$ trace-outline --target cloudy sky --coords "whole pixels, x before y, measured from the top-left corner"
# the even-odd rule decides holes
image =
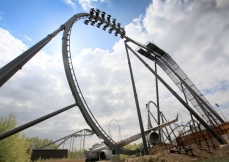
[[[154,42],[173,58],[213,106],[217,103],[220,107],[215,109],[227,118],[229,114],[228,108],[229,104],[229,65],[229,0],[167,0],[163,1],[157,0],[128,0],[77,0],[23,1],[9,0],[0,2],[0,68],[55,30],[75,14],[89,11],[92,6],[111,14],[125,29],[128,36],[143,44],[149,41]],[[113,119],[119,120],[123,139],[140,131],[134,98],[123,40],[93,26],[85,26],[81,20],[74,25],[71,37],[71,49],[76,75],[82,91],[92,112],[103,128],[108,131],[109,122]],[[72,95],[66,78],[62,61],[61,46],[62,33],[60,33],[33,58],[0,89],[0,115],[4,116],[12,113],[17,116],[18,126],[37,118],[74,103]],[[59,115],[25,130],[25,134],[30,137],[50,138],[54,140],[85,128],[89,128],[77,106]],[[150,101],[156,101],[155,77],[131,54],[131,61],[144,125],[146,129],[147,123],[146,104]],[[160,108],[169,120],[173,120],[178,112],[182,115],[178,123],[186,122],[191,118],[187,115],[187,111],[163,85],[159,83]],[[169,83],[174,90],[183,97],[179,90],[162,70],[158,69],[160,76]],[[113,138],[117,141],[118,127],[116,122],[112,122],[110,130]],[[86,139],[86,148],[99,141],[97,137],[94,136]],[[151,104],[151,111],[156,115],[156,109]],[[76,147],[79,147],[80,139],[76,139]],[[150,66],[155,65],[144,58]]]

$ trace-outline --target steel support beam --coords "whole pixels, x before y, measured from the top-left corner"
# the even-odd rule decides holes
[[[219,143],[223,144],[227,144],[226,140],[221,137],[206,123],[192,108],[188,105],[186,103],[170,86],[157,74],[155,72],[139,55],[132,49],[126,44],[126,47],[131,50],[134,55],[151,71],[161,82],[162,83],[163,83],[166,88],[178,99],[188,110],[207,130],[219,141]]]
[[[159,92],[158,85],[158,81],[157,77],[155,77],[156,91],[157,107],[156,105],[158,113],[157,116],[158,114],[158,125],[160,125],[160,109],[159,105],[160,107],[159,102]],[[155,55],[155,62],[154,60],[155,68],[155,73],[157,73],[157,65],[156,61],[157,59]],[[160,143],[161,141],[161,130],[158,131],[160,138]]]
[[[46,37],[36,44],[23,53],[13,60],[0,69],[0,87],[6,83],[18,70],[22,69],[23,66],[36,54],[54,37],[61,31],[64,29],[64,26],[60,26],[57,30],[50,34],[46,36]]]
[[[2,140],[21,131],[26,129],[41,122],[50,118],[61,113],[74,107],[74,106],[78,106],[77,105],[76,103],[73,104],[66,107],[51,113],[39,118],[27,123],[16,128],[12,129],[11,130],[4,133],[0,134],[0,140]]]
[[[141,132],[142,136],[143,145],[144,147],[144,151],[146,155],[149,155],[149,151],[148,150],[145,136],[144,129],[143,125],[142,120],[140,109],[138,99],[135,85],[134,78],[131,66],[131,64],[128,51],[126,42],[126,40],[124,44],[125,44],[126,51],[128,62],[130,73],[132,83],[133,89],[135,100],[137,111],[139,122]]]

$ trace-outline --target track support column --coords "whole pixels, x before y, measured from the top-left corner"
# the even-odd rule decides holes
[[[60,26],[57,30],[50,34],[46,36],[46,37],[36,44],[20,55],[10,62],[0,69],[0,87],[6,83],[18,70],[22,69],[23,66],[35,55],[53,38],[61,31],[64,30],[64,26]]]
[[[124,44],[125,44],[126,51],[128,62],[130,73],[132,83],[133,89],[135,100],[137,110],[139,121],[140,128],[141,130],[142,138],[144,149],[145,154],[148,155],[149,155],[149,151],[148,150],[145,136],[144,129],[143,125],[142,120],[140,109],[137,95],[135,84],[132,70],[131,65],[131,64],[128,51],[126,42],[126,40]]]
[[[156,105],[157,109],[158,115],[157,113],[158,119],[158,125],[160,125],[160,109],[159,105],[160,107],[159,102],[159,92],[158,85],[158,81],[157,77],[155,77],[156,91],[157,107]],[[157,62],[157,58],[155,55],[155,62],[154,60],[155,68],[155,73],[157,73],[157,65],[156,60]],[[162,141],[161,138],[161,130],[158,130],[159,136],[160,137],[159,141],[161,142]]]

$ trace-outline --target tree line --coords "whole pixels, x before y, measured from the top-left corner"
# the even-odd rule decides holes
[[[43,146],[52,142],[54,142],[52,140],[47,138],[45,139],[41,139],[37,137],[31,137],[33,138],[26,137],[25,133],[18,133],[16,134],[11,136],[0,141],[0,162],[31,162],[30,158],[31,156],[32,150]],[[16,116],[12,114],[7,115],[9,116],[0,116],[0,134],[1,134],[10,130],[14,128],[16,128],[17,124]],[[57,147],[56,143],[51,145],[47,146],[46,149],[53,149]]]

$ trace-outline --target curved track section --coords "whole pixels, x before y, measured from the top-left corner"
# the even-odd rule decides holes
[[[200,104],[198,102],[195,97],[192,93],[188,88],[190,88],[200,97],[201,97],[204,102],[210,107],[212,111],[214,111],[213,107],[210,104],[200,91],[197,88],[194,84],[183,71],[173,59],[167,54],[166,54],[159,59],[161,59],[165,60],[167,63],[173,69],[171,70],[166,66],[159,60],[156,61],[157,63],[165,72],[177,86],[181,91],[182,93],[183,91],[188,99],[196,109],[208,123],[209,124],[211,124],[210,121],[209,117],[213,119],[211,120],[217,120],[216,124],[221,122],[215,117],[212,116],[214,116],[208,108],[204,105],[201,105],[205,108],[201,108]],[[176,75],[178,75],[181,79],[187,83],[188,87],[184,86],[180,80],[178,79],[177,79]],[[174,70],[175,74],[171,71]],[[208,115],[211,114],[213,115]]]
[[[144,56],[153,61],[156,59],[157,64],[162,68],[165,72],[181,91],[185,94],[187,98],[201,115],[209,125],[217,125],[225,122],[218,114],[207,100],[194,84],[183,71],[178,65],[171,57],[171,56],[166,53],[161,49],[154,44],[149,42],[146,46],[126,36],[125,38],[136,45],[143,48],[143,49],[136,50]]]
[[[68,20],[64,25],[65,29],[64,30],[62,41],[62,53],[64,66],[67,79],[74,98],[78,106],[88,125],[90,126],[97,136],[103,139],[105,143],[115,150],[116,153],[129,155],[136,154],[136,151],[127,150],[118,146],[118,144],[113,141],[109,136],[103,129],[99,124],[93,115],[88,106],[85,100],[81,91],[78,83],[76,77],[73,67],[70,50],[70,36],[72,27],[75,22],[81,19],[85,19],[91,16],[87,13],[81,13],[75,15]]]
[[[112,137],[110,129],[110,124],[111,126],[112,121],[116,121],[118,125],[119,130],[118,131],[118,140],[122,140],[122,136],[120,126],[118,120],[114,119],[112,119],[109,124],[108,129],[108,133],[110,137]]]
[[[88,129],[83,129],[81,130],[76,132],[61,138],[50,143],[40,147],[41,148],[36,148],[39,149],[43,149],[48,146],[56,143],[60,141],[63,141],[59,143],[57,147],[57,148],[67,140],[72,137],[77,137],[86,136],[90,136],[94,134],[94,132],[92,130]],[[85,134],[82,134],[82,132],[85,132]]]

